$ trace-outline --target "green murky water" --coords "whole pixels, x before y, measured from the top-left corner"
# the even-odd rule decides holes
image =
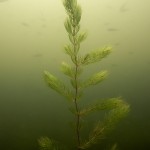
[[[73,136],[72,131],[69,127],[68,122],[72,121],[72,116],[67,109],[66,100],[47,87],[43,79],[43,71],[48,70],[63,79],[66,77],[59,72],[60,63],[64,60],[69,60],[62,50],[64,45],[68,40],[63,24],[66,15],[61,0],[1,0],[0,3],[0,148],[4,150],[38,150],[37,139],[41,136],[48,136],[59,140],[66,144],[73,144]],[[101,69],[107,69],[110,74],[108,79],[101,84],[85,91],[84,102],[101,97],[109,97],[122,96],[131,106],[131,111],[127,118],[124,119],[104,142],[104,144],[98,144],[93,150],[105,149],[114,143],[118,143],[119,150],[145,150],[150,148],[150,108],[150,54],[150,31],[149,27],[150,23],[150,12],[149,8],[150,2],[147,0],[91,0],[78,0],[82,7],[83,13],[81,24],[83,29],[88,30],[88,38],[82,45],[83,53],[92,49],[109,44],[114,45],[114,52],[106,59],[96,65],[90,67],[85,71],[84,78],[89,73],[93,71],[98,71]],[[92,115],[89,119],[91,123],[100,116],[96,115],[95,119]]]

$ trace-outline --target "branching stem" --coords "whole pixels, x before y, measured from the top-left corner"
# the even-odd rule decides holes
[[[77,144],[77,150],[80,150],[80,142],[81,144],[80,139],[80,120],[79,109],[77,101],[78,93],[78,66],[79,68],[78,64],[77,53],[75,52],[76,50],[76,43],[75,34],[76,30],[74,26],[73,31],[73,36],[74,34],[73,39],[74,43],[73,46],[75,55],[76,53],[75,58],[75,63],[76,61],[75,66],[75,74],[74,78],[75,82],[75,94],[74,101],[76,113],[76,130]]]

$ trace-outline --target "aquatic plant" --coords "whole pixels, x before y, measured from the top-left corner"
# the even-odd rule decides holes
[[[65,97],[68,101],[75,108],[70,108],[71,113],[75,116],[75,125],[76,145],[74,146],[76,150],[81,150],[90,148],[94,144],[105,138],[108,133],[113,129],[120,119],[126,116],[129,111],[129,106],[121,97],[113,98],[100,99],[95,103],[89,105],[85,104],[81,108],[80,101],[83,95],[85,89],[90,86],[96,85],[104,80],[108,76],[108,72],[106,70],[98,72],[92,75],[88,78],[82,81],[81,76],[83,71],[86,66],[100,61],[111,53],[112,47],[108,46],[102,47],[104,48],[99,48],[95,50],[83,55],[79,54],[80,48],[80,44],[85,40],[87,36],[87,32],[80,32],[81,8],[79,4],[78,6],[77,0],[64,0],[63,2],[66,12],[68,16],[64,24],[66,30],[70,41],[70,43],[64,46],[64,51],[70,58],[72,62],[70,65],[66,62],[62,62],[61,69],[62,73],[64,73],[70,80],[72,88],[68,87],[65,83],[47,71],[44,72],[44,76],[45,80],[49,87]],[[84,117],[93,112],[99,111],[106,110],[109,112],[105,116],[103,121],[97,121],[97,123],[94,127],[89,133],[88,139],[83,139],[81,135],[82,135],[82,126]],[[59,144],[53,140],[47,137],[43,137],[39,140],[39,144],[42,150],[51,150],[62,149],[58,146]],[[116,143],[111,149],[116,150]]]

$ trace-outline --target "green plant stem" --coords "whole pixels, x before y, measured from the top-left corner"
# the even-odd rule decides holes
[[[77,150],[80,150],[79,146],[80,148],[80,118],[78,105],[77,100],[78,90],[77,77],[77,73],[78,67],[76,64],[76,69],[75,80],[76,84],[75,93],[75,97],[74,101],[76,112],[76,129],[77,143]]]
[[[80,117],[78,113],[77,113],[76,118],[76,128],[77,142],[78,142],[77,145],[77,150],[80,150],[79,145],[80,147],[80,128],[79,130],[80,122]],[[79,111],[78,106],[76,101],[75,102],[76,111],[78,112]]]
[[[79,109],[77,101],[78,93],[78,77],[77,79],[78,75],[78,64],[77,53],[75,53],[75,78],[74,77],[75,81],[75,86],[76,84],[75,89],[75,94],[74,101],[76,112],[76,129],[77,143],[77,150],[80,150],[80,120]],[[75,31],[75,26],[73,29],[73,36],[74,34],[73,38],[74,44],[73,42],[74,52],[76,51],[76,46]]]

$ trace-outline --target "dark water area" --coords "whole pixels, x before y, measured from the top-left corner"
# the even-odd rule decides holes
[[[74,137],[73,132],[68,123],[74,119],[67,107],[67,103],[63,97],[59,96],[54,92],[51,92],[40,77],[35,80],[34,77],[29,80],[32,84],[24,83],[16,85],[12,84],[11,86],[9,82],[5,83],[5,88],[1,85],[1,103],[0,116],[1,120],[0,125],[1,135],[0,139],[1,143],[1,147],[6,150],[17,150],[21,149],[24,150],[28,149],[30,150],[34,150],[38,149],[37,139],[42,136],[48,136],[63,142],[64,143],[70,145],[70,143],[74,143]],[[150,141],[150,128],[149,97],[148,93],[149,85],[145,86],[144,90],[139,90],[139,87],[133,86],[129,84],[134,89],[130,95],[130,87],[127,91],[123,86],[116,90],[119,92],[121,91],[123,95],[131,106],[131,110],[128,116],[120,122],[116,128],[110,133],[106,139],[101,141],[103,142],[94,147],[90,150],[99,149],[108,149],[112,145],[117,142],[119,149],[126,150],[133,150],[148,149]],[[97,91],[92,91],[91,88],[84,96],[90,99],[94,97],[105,97],[105,95],[116,95],[117,92],[115,93],[112,85],[107,80],[103,85],[98,87]],[[93,118],[89,118],[89,126],[95,122],[98,118],[98,114],[95,118],[93,114]],[[98,90],[101,90],[102,94],[99,94]],[[89,92],[90,90],[92,94],[97,96],[92,96]],[[141,84],[140,82],[137,82],[137,86]],[[109,92],[105,90],[109,88]],[[37,86],[38,83],[41,86]],[[122,84],[125,85],[126,83]]]
[[[74,118],[68,108],[69,104],[64,97],[59,95],[48,87],[45,82],[43,76],[43,72],[47,70],[55,75],[62,80],[69,86],[69,80],[60,71],[60,65],[62,61],[71,62],[63,52],[63,46],[69,41],[63,25],[66,14],[61,1],[57,0],[44,1],[40,0],[4,0],[0,0],[0,149],[5,150],[39,150],[38,139],[43,136],[47,136],[71,147],[75,144],[75,137],[71,125]],[[121,96],[130,106],[130,111],[128,115],[119,122],[113,131],[108,134],[106,138],[101,140],[89,150],[109,150],[112,145],[116,143],[119,150],[150,150],[150,144],[150,56],[150,45],[149,41],[150,37],[149,26],[150,2],[146,0],[135,0],[129,1],[121,0],[115,0],[112,2],[109,0],[81,0],[80,3],[83,10],[83,15],[81,23],[81,27],[88,31],[88,37],[81,47],[83,54],[98,47],[103,47],[103,45],[112,45],[114,50],[110,55],[99,63],[87,67],[83,73],[82,80],[86,79],[91,74],[101,70],[108,70],[109,74],[108,78],[100,84],[91,87],[85,90],[83,98],[81,102],[82,107],[100,98],[108,98]],[[83,132],[83,137],[87,137],[90,129],[106,112],[100,112],[94,113],[87,118]]]

